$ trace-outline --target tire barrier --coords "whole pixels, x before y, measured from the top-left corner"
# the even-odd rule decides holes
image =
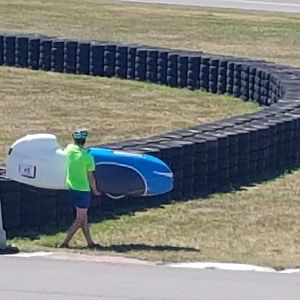
[[[14,36],[4,36],[4,65],[11,66],[15,66],[16,60],[16,37]]]
[[[168,51],[159,51],[158,54],[158,62],[157,75],[158,83],[163,84],[167,84],[167,67],[168,55]]]
[[[64,41],[55,41],[52,43],[51,56],[51,70],[55,72],[63,72],[64,70],[64,63],[65,59],[64,54],[64,50],[65,44],[64,46]]]
[[[173,87],[204,90],[212,93],[232,95],[246,101],[256,102],[262,106],[262,110],[256,113],[224,119],[213,123],[196,125],[189,128],[165,133],[139,140],[130,140],[101,146],[119,150],[132,151],[156,156],[167,162],[173,170],[175,183],[173,191],[166,195],[144,199],[129,198],[125,200],[114,200],[103,197],[100,210],[107,213],[116,212],[121,209],[125,211],[142,206],[154,206],[172,200],[183,200],[198,197],[221,190],[225,187],[244,184],[269,173],[300,166],[300,70],[263,61],[225,56],[210,55],[199,52],[180,51],[136,45],[116,44],[105,42],[74,41],[40,36],[18,36],[2,34],[0,38],[0,65],[32,68],[30,69],[60,72],[131,79],[167,85]],[[65,192],[57,191],[40,190],[3,179],[0,183],[0,191],[3,201],[2,205],[5,228],[11,232],[26,228],[39,229],[49,224],[57,224],[71,217],[70,206]],[[91,209],[96,216],[100,204],[96,200]]]
[[[78,43],[75,41],[66,41],[64,47],[64,60],[63,58],[64,64],[64,72],[69,73],[76,73],[77,61],[77,53]]]
[[[157,78],[158,60],[158,55],[159,51],[154,49],[155,50],[148,50],[147,54],[146,69],[146,80],[149,82],[153,83],[157,83],[158,78]]]
[[[76,68],[77,74],[79,74],[90,75],[90,43],[80,43],[82,42],[78,43],[77,52],[77,70]]]
[[[26,37],[21,37],[17,39],[16,40],[16,66],[19,67],[24,67],[24,68],[28,67],[28,63],[29,45],[29,39]]]
[[[40,45],[41,47],[40,39],[38,38],[30,38],[28,44],[29,42],[28,55],[28,67],[32,69],[33,70],[37,70],[39,69],[40,53]]]
[[[19,233],[21,229],[24,230],[38,230],[49,227],[49,225],[57,226],[65,223],[71,221],[72,215],[72,209],[66,191],[62,191],[40,190],[1,178],[0,181],[0,191],[4,229],[12,236]]]
[[[136,50],[135,67],[135,79],[141,81],[145,81],[146,79],[146,71],[147,63],[146,65],[147,59],[147,50],[145,49],[138,49]]]
[[[96,44],[97,45],[91,45],[90,62],[91,65],[90,66],[91,75],[98,76],[104,76],[104,45],[100,45]]]
[[[120,45],[116,47],[115,62],[115,76],[119,78],[123,79],[127,78],[127,61],[128,51],[128,47]]]
[[[137,50],[134,46],[132,47],[129,46],[127,52],[127,79],[135,79],[135,68],[136,54],[136,50]]]
[[[110,44],[108,44],[104,46],[104,76],[106,77],[110,77],[115,76],[116,55],[116,45]]]
[[[172,87],[176,87],[178,86],[177,82],[178,78],[178,61],[179,57],[178,54],[170,52],[168,53],[167,66],[167,85]]]
[[[48,39],[41,39],[40,42],[40,56],[39,54],[40,59],[39,64],[39,68],[44,71],[49,71],[51,70],[52,62],[52,57],[53,59],[52,52],[52,40]]]

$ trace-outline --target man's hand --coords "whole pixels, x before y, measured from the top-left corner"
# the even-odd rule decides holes
[[[100,196],[101,194],[102,193],[98,190],[97,185],[93,172],[88,172],[88,178],[92,191],[95,196]]]
[[[93,194],[96,196],[101,196],[102,194],[98,189],[94,189],[96,190],[93,190]]]

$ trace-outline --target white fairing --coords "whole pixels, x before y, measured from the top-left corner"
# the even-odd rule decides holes
[[[62,148],[57,141],[56,136],[51,134],[31,134],[33,135],[28,135],[18,140],[12,145],[6,161],[6,173],[9,178],[16,181],[37,187],[51,189],[65,189],[66,165],[65,155],[64,154]]]

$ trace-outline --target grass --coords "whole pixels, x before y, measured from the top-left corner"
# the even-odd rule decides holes
[[[114,0],[109,1],[105,0],[53,0],[49,1],[41,0],[0,0],[0,31],[38,33],[53,36],[84,39],[116,41],[128,43],[136,43],[175,48],[196,50],[215,53],[262,58],[280,63],[300,66],[300,19],[299,15],[259,12],[208,9],[191,7],[184,7],[125,3],[120,1]]]
[[[88,144],[98,144],[108,142],[124,140],[130,138],[147,136],[178,128],[183,128],[200,123],[205,123],[228,116],[254,112],[260,108],[252,102],[246,103],[228,96],[219,96],[197,91],[193,92],[186,89],[179,89],[133,81],[95,77],[62,74],[49,72],[39,72],[14,68],[0,67],[0,80],[1,84],[0,95],[0,111],[7,112],[1,116],[0,123],[2,130],[2,137],[0,141],[0,159],[3,161],[9,147],[16,139],[28,133],[49,132],[56,134],[63,146],[70,141],[70,135],[73,129],[81,126],[89,128],[91,135]]]
[[[124,216],[116,220],[107,220],[92,224],[93,237],[104,247],[90,252],[97,255],[108,254],[119,254],[142,259],[163,262],[198,261],[208,260],[213,261],[251,263],[261,265],[272,266],[278,269],[299,266],[300,254],[300,196],[299,181],[300,171],[295,172],[270,182],[258,184],[254,187],[230,193],[216,194],[201,201],[194,200],[183,203],[175,203],[158,208],[142,212],[138,212],[131,216]],[[23,238],[15,238],[11,242],[23,249],[48,250],[53,251],[55,246],[63,239],[65,233],[59,232],[53,235],[40,235],[34,240]],[[85,243],[81,234],[78,234],[71,245],[74,249],[68,251],[86,253],[90,251],[84,248]]]
[[[292,174],[239,191],[214,195],[209,198],[174,204],[122,217],[116,220],[107,220],[91,225],[95,240],[102,244],[103,248],[92,252],[82,247],[84,243],[81,234],[77,235],[72,245],[75,249],[71,251],[99,254],[119,254],[157,261],[187,261],[208,260],[244,262],[277,267],[296,267],[299,263],[299,183],[300,171]],[[12,1],[0,0],[0,31],[9,32],[34,33],[71,38],[101,40],[136,43],[264,59],[300,67],[300,15],[211,9],[155,5],[129,4],[118,1],[86,0],[16,0]],[[29,131],[44,130],[55,132],[64,144],[68,139],[68,131],[75,125],[92,125],[92,142],[103,142],[137,136],[142,136],[220,118],[222,114],[226,115],[242,113],[236,105],[242,105],[243,112],[257,110],[252,106],[245,108],[241,102],[224,97],[210,96],[201,92],[194,92],[113,79],[93,78],[1,68],[0,73],[1,89],[1,110],[6,112],[1,119],[3,131],[1,142],[5,148],[17,137]],[[24,250],[44,249],[54,251],[53,247],[61,241],[64,232],[50,235],[40,235],[36,239],[16,238],[10,242]],[[88,111],[82,109],[83,100],[89,103]],[[140,113],[147,111],[146,116]]]

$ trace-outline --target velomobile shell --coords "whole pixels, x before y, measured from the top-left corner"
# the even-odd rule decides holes
[[[131,153],[101,148],[91,148],[86,150],[94,157],[96,165],[95,175],[103,192],[115,195],[134,195],[141,196],[156,195],[168,192],[173,188],[173,175],[169,167],[163,162],[157,158],[149,155]],[[6,162],[7,176],[13,180],[40,188],[55,189],[66,189],[65,183],[66,171],[66,161],[64,153],[55,136],[51,134],[35,134],[28,135],[16,141],[11,147]]]

